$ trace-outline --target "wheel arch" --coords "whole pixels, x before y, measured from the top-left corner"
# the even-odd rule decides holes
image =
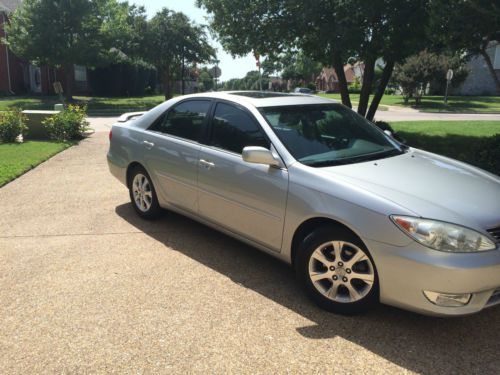
[[[144,165],[136,161],[132,161],[127,167],[126,174],[126,182],[128,189],[130,186],[131,172],[134,168],[139,167],[144,169],[149,175],[149,172]]]
[[[339,229],[346,230],[353,234],[355,236],[366,246],[366,245],[362,239],[355,231],[345,224],[339,221],[332,218],[326,217],[312,217],[302,222],[296,229],[292,238],[291,249],[291,262],[294,268],[296,259],[299,247],[302,241],[310,234],[316,229],[322,226],[326,225],[330,225]]]

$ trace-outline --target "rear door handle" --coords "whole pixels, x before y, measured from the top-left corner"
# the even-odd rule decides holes
[[[146,149],[150,150],[151,149],[154,147],[154,143],[144,140],[143,143],[145,145]]]
[[[207,161],[203,159],[200,159],[199,162],[199,164],[207,169],[209,169],[215,167],[215,164],[212,162]]]

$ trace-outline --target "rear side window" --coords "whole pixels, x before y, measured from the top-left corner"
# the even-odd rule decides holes
[[[199,141],[202,132],[205,119],[210,107],[211,102],[208,100],[189,100],[176,105],[158,119],[148,130],[156,131],[186,139],[195,141]]]
[[[213,120],[213,126],[211,142],[214,146],[237,153],[241,153],[244,147],[249,146],[261,146],[269,149],[270,143],[255,119],[251,115],[244,111],[231,105],[223,103],[218,103],[215,112]]]

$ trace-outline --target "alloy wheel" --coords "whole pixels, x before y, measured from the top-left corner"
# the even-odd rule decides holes
[[[148,179],[145,175],[139,173],[135,175],[133,180],[132,185],[133,198],[136,205],[139,210],[143,212],[147,212],[151,207],[153,200],[153,194],[150,183]]]
[[[366,253],[359,247],[349,242],[341,241],[330,241],[321,245],[314,250],[309,260],[308,270],[310,279],[315,288],[324,296],[333,301],[343,303],[350,303],[358,301],[368,295],[374,285],[375,279],[375,271],[372,262]]]

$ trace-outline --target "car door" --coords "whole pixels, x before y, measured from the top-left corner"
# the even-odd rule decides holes
[[[201,145],[198,180],[199,194],[199,214],[234,232],[280,252],[288,186],[288,173],[285,168],[279,168],[261,164],[254,164],[243,161],[241,154],[243,148],[247,146],[262,146],[269,149],[270,143],[255,117],[244,108],[230,103],[221,101],[216,103],[211,123],[211,132],[208,145]]]
[[[198,209],[197,200],[197,180],[200,146],[199,141],[205,130],[207,115],[212,103],[210,99],[192,99],[177,103],[156,120],[144,133],[144,157],[146,165],[154,180],[158,192],[167,203],[197,214]]]

